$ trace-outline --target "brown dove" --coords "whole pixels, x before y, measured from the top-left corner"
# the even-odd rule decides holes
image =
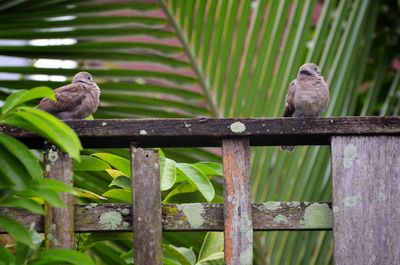
[[[306,63],[300,67],[297,78],[290,83],[284,111],[284,117],[317,117],[323,112],[329,100],[329,89],[321,74],[318,66],[312,63]],[[293,152],[294,146],[282,146],[280,149]]]
[[[78,72],[73,78],[72,83],[61,87],[54,90],[56,97],[56,101],[53,101],[48,98],[43,98],[38,105],[39,108],[54,115],[63,120],[76,119],[84,119],[96,111],[100,102],[100,90],[96,83],[93,80],[92,75],[87,72]]]

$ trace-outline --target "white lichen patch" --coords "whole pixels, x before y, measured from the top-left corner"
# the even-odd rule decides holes
[[[53,163],[58,159],[58,155],[57,151],[56,151],[52,149],[50,149],[48,153],[48,157],[49,161]]]
[[[378,194],[378,198],[377,199],[379,203],[384,203],[386,199],[386,197],[384,193],[380,192]]]
[[[154,163],[154,168],[157,169],[159,168],[159,164],[158,163]]]
[[[294,201],[289,202],[285,203],[290,207],[299,207],[300,206],[300,202]]]
[[[279,214],[273,218],[273,221],[277,223],[286,223],[288,222],[288,218],[285,216],[281,214]]]
[[[128,215],[130,212],[130,210],[126,208],[124,208],[120,210],[120,213],[126,215]]]
[[[140,130],[139,134],[142,135],[147,135],[147,131],[145,130]]]
[[[253,254],[253,249],[250,247],[249,247],[244,250],[244,251],[240,253],[239,258],[240,265],[250,265],[252,264]]]
[[[329,204],[324,203],[320,204],[321,203],[313,203],[305,209],[304,220],[304,226],[307,228],[331,228],[332,226],[332,212],[328,205]]]
[[[129,223],[125,221],[123,221],[122,224],[123,227],[127,228],[129,225]]]
[[[245,216],[240,219],[239,226],[239,230],[245,235],[245,239],[247,242],[247,248],[241,252],[239,256],[239,260],[240,264],[243,264],[248,265],[252,264],[252,252],[253,236],[252,223],[249,217]]]
[[[355,195],[357,196],[351,196],[347,197],[344,199],[344,203],[345,207],[349,207],[350,208],[354,207],[359,204],[361,200],[361,196],[359,195]]]
[[[334,214],[339,212],[340,209],[338,208],[340,207],[334,206],[333,205],[332,211]]]
[[[349,144],[345,146],[343,156],[343,165],[345,168],[349,168],[353,166],[354,161],[357,155],[357,149],[354,145],[350,144]]]
[[[45,171],[48,172],[50,172],[51,168],[51,167],[48,163],[45,167]]]
[[[46,235],[46,239],[49,240],[53,240],[53,235],[51,233],[47,233]]]
[[[191,124],[190,124],[185,121],[184,122],[184,126],[187,128],[191,126]]]
[[[252,224],[251,220],[247,217],[242,217],[239,223],[239,230],[243,233],[245,233],[246,238],[250,244],[253,240],[253,235]]]
[[[41,244],[43,240],[42,235],[37,232],[35,231],[37,230],[31,229],[30,233],[31,235],[33,244],[36,245]]]
[[[91,209],[96,207],[97,205],[97,203],[90,203],[84,207],[87,209]]]
[[[103,126],[107,126],[107,122],[102,122],[101,126],[102,125]]]
[[[267,210],[274,211],[282,208],[281,204],[282,203],[273,201],[269,201],[264,203],[263,204],[263,205]]]
[[[119,212],[115,211],[108,211],[110,212],[105,212],[100,216],[99,221],[100,226],[105,229],[109,229],[114,230],[119,226],[121,225],[123,220],[122,216]]]
[[[204,221],[203,215],[205,211],[203,205],[199,203],[191,203],[189,204],[181,205],[177,205],[177,209],[183,213],[186,217],[190,227],[195,229],[199,228],[203,225]]]
[[[230,125],[230,130],[235,133],[241,133],[245,131],[246,129],[245,125],[241,122],[235,122]]]

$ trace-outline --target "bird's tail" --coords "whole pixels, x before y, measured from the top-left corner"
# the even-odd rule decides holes
[[[296,146],[281,146],[281,150],[290,152],[294,152],[293,151],[295,147]]]

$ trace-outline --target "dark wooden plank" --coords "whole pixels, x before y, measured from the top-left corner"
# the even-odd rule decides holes
[[[398,204],[400,200],[400,137],[387,137],[333,137],[332,142],[333,195],[334,199],[334,258],[335,264],[345,265],[362,264],[377,264],[384,265],[399,264],[400,258],[400,239],[399,235],[400,227],[400,212]]]
[[[131,145],[132,181],[132,216],[134,229],[134,260],[135,264],[142,265],[151,264],[158,265],[162,265],[162,229],[161,204],[159,158],[158,151],[151,149],[147,149],[137,148],[133,145]]]
[[[330,118],[282,118],[230,119],[141,119],[119,120],[80,120],[68,121],[80,137],[84,147],[91,148],[116,147],[128,147],[131,142],[135,142],[138,147],[192,147],[221,146],[222,139],[235,137],[240,138],[249,138],[251,146],[300,145],[329,145],[331,136],[338,135],[400,135],[400,117],[334,117]],[[4,125],[0,125],[0,131],[16,137],[33,148],[41,148],[43,142],[39,137],[21,130]]]
[[[261,204],[252,204],[252,212],[253,230],[260,231],[291,230],[331,230],[332,226],[332,212],[330,208],[330,203],[320,202],[311,203],[307,202],[268,202]],[[223,231],[224,227],[223,212],[223,204],[202,204],[198,203],[190,204],[162,204],[162,223],[164,231]],[[131,204],[102,204],[91,203],[85,204],[75,205],[75,233],[88,232],[99,232],[110,231],[129,232],[133,230],[132,221],[132,217]],[[0,215],[8,216],[18,221],[27,227],[33,226],[37,232],[43,232],[43,216],[33,214],[25,210],[11,207],[0,207]]]
[[[248,139],[224,139],[222,146],[223,150],[224,184],[224,248],[225,264],[230,265],[252,265],[253,252],[253,233],[251,209],[251,197],[249,163],[250,165],[250,151]]]
[[[62,193],[61,197],[64,203],[65,207],[61,208],[54,207],[46,203],[45,206],[45,223],[44,227],[45,233],[46,247],[53,248],[58,248],[75,249],[76,245],[75,242],[74,227],[74,196],[66,193]],[[72,170],[72,162],[70,157],[61,151],[55,146],[51,144],[46,144],[45,148],[44,162],[45,168],[44,173],[47,178],[61,181],[71,186],[73,185]]]

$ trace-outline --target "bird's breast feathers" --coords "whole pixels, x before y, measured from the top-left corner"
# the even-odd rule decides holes
[[[293,102],[296,112],[302,116],[318,116],[324,109],[328,102],[329,92],[326,83],[322,80],[313,80],[313,82],[297,82],[297,87]]]

